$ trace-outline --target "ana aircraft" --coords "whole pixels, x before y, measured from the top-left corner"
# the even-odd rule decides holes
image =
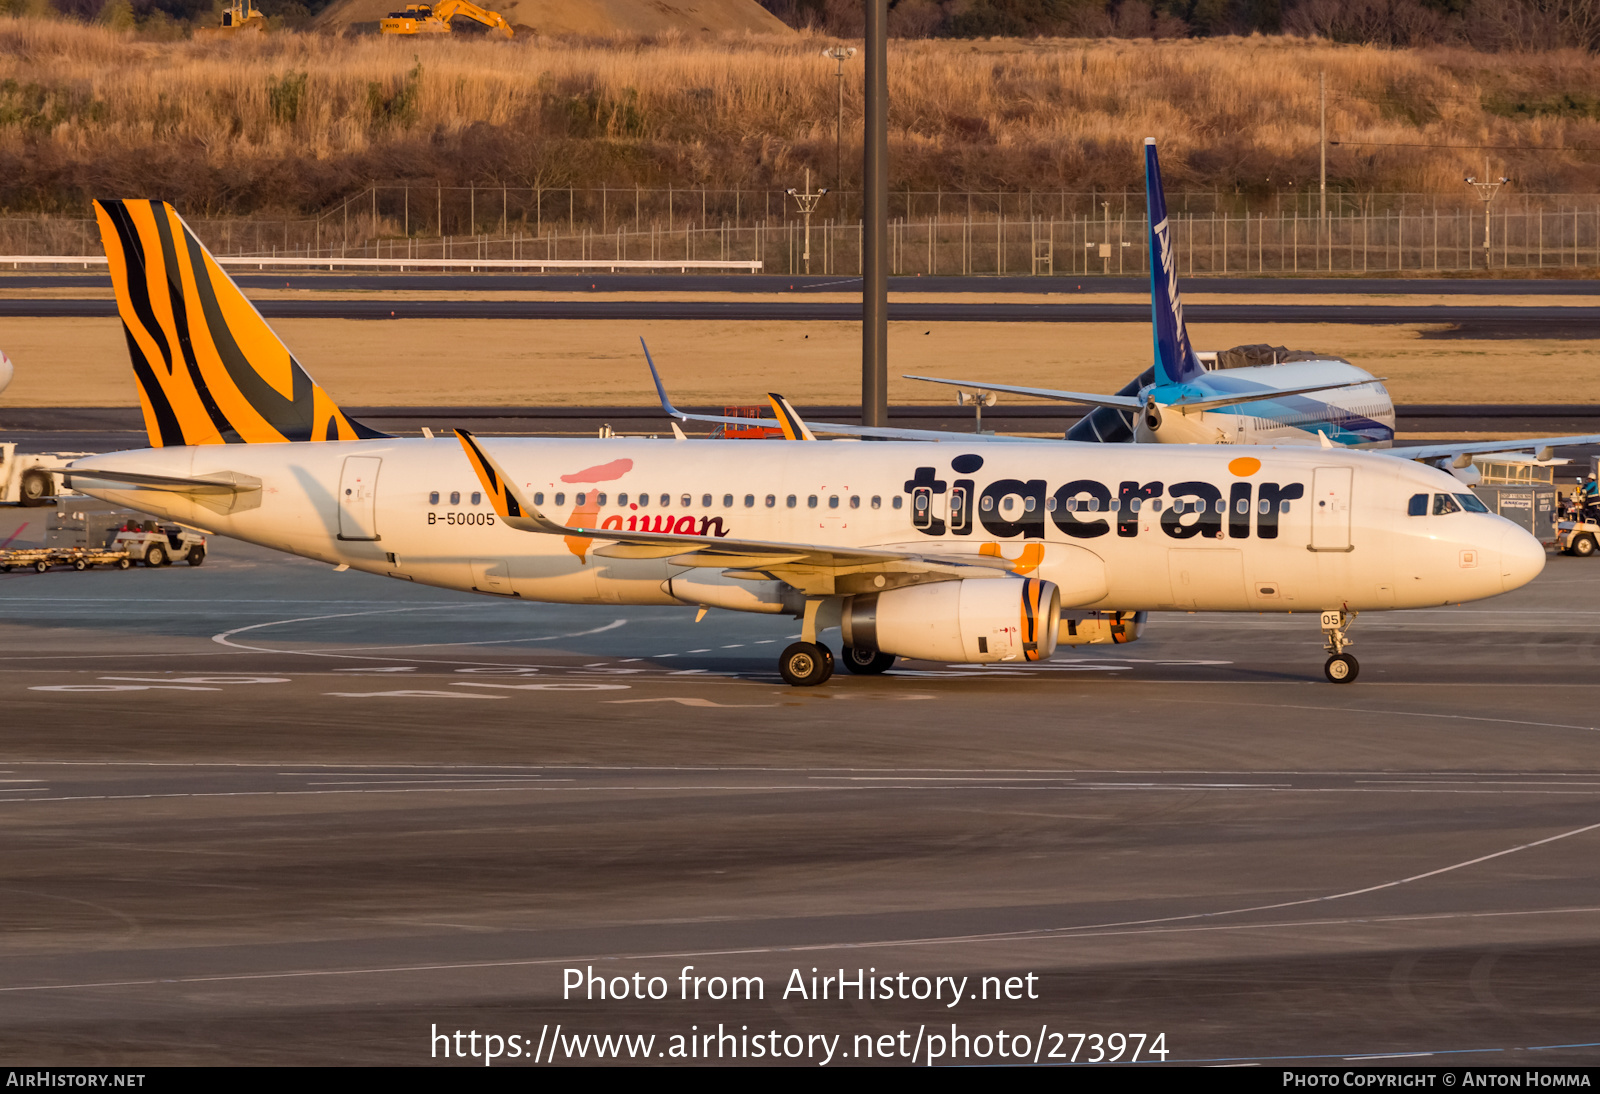
[[[1198,443],[1338,446],[1381,450],[1394,457],[1437,460],[1465,483],[1479,481],[1469,458],[1475,454],[1519,450],[1539,451],[1564,445],[1597,443],[1600,435],[1462,442],[1424,446],[1394,447],[1395,410],[1382,380],[1340,358],[1328,358],[1208,371],[1194,350],[1185,323],[1175,255],[1154,138],[1145,139],[1154,366],[1114,396],[1022,386],[918,376],[906,377],[955,386],[968,391],[988,391],[1086,404],[1096,407],[1066,434],[1069,440],[1113,442]]]
[[[1530,581],[1545,564],[1542,545],[1433,468],[1341,449],[998,443],[978,436],[959,445],[760,442],[673,439],[395,438],[350,420],[309,376],[170,206],[149,200],[95,203],[152,447],[79,459],[67,469],[74,488],[204,530],[366,572],[493,596],[569,603],[678,605],[799,616],[802,638],[783,651],[778,669],[791,685],[822,684],[835,664],[821,632],[840,627],[845,665],[857,673],[883,672],[898,657],[978,663],[1044,660],[1060,645],[1133,640],[1148,609],[1319,613],[1328,642],[1327,678],[1355,679],[1346,628],[1356,612],[1446,604],[1492,596]]]

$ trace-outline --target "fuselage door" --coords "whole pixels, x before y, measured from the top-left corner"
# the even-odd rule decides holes
[[[932,509],[932,492],[930,487],[915,487],[912,494],[912,521],[914,528],[925,529],[931,527],[934,516]]]
[[[374,457],[350,456],[344,460],[339,489],[339,540],[375,541],[381,538],[377,532],[375,515],[376,485],[382,458]]]
[[[1309,546],[1312,551],[1349,551],[1353,549],[1350,537],[1351,517],[1350,507],[1352,488],[1353,468],[1315,468],[1310,502],[1311,518],[1311,541]]]
[[[968,534],[971,530],[971,501],[967,486],[957,485],[951,488],[950,495],[949,523],[951,531],[955,534]]]

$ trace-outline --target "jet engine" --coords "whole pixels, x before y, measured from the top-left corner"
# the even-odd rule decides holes
[[[1050,657],[1056,646],[1061,612],[1059,591],[1054,583],[1034,578],[956,579],[908,586],[871,594],[852,596],[845,601],[841,622],[845,646],[919,659],[949,662],[1039,661]]]

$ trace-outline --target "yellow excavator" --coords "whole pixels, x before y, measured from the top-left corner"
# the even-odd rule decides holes
[[[458,17],[469,19],[485,26],[491,33],[508,39],[513,37],[512,27],[501,14],[481,8],[467,0],[444,0],[444,2],[430,5],[410,4],[402,11],[393,12],[381,21],[380,28],[383,34],[407,35],[426,34],[450,34],[452,20]]]
[[[266,17],[254,7],[252,0],[231,0],[229,6],[222,11],[220,25],[215,27],[201,28],[196,31],[197,36],[230,36],[242,31],[263,33],[266,29]]]

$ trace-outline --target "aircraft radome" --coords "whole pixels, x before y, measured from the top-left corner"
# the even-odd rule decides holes
[[[1493,596],[1529,582],[1545,565],[1542,545],[1435,468],[1360,451],[1299,447],[966,442],[869,444],[668,439],[401,438],[382,435],[351,419],[316,385],[169,205],[134,200],[96,203],[151,448],[78,459],[69,468],[74,488],[208,531],[366,572],[493,596],[569,603],[679,605],[799,616],[803,636],[780,655],[780,673],[792,684],[821,684],[834,668],[820,632],[839,626],[848,669],[881,673],[897,656],[961,663],[1045,660],[1061,644],[1133,641],[1148,610],[1318,613],[1327,637],[1329,679],[1355,679],[1345,628],[1357,611],[1434,606]]]

